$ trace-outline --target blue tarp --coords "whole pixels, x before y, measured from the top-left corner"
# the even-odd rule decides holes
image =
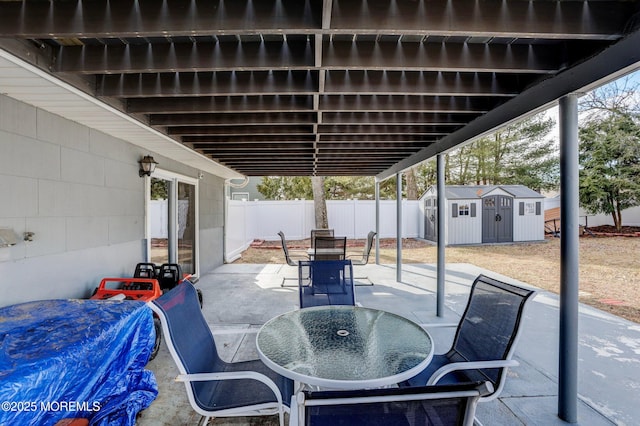
[[[134,425],[137,413],[150,405],[157,395],[157,385],[153,373],[144,368],[149,359],[155,337],[152,312],[144,303],[132,301],[66,300],[46,300],[0,308],[0,425],[52,425],[63,418],[88,418],[91,425]]]

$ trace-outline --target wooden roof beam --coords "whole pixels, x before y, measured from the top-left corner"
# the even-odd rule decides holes
[[[254,94],[311,94],[317,92],[318,82],[317,71],[304,70],[300,71],[288,71],[228,71],[206,72],[188,72],[137,74],[115,74],[98,75],[96,83],[96,96],[116,97],[121,98],[183,96],[220,96]]]
[[[314,1],[286,0],[235,0],[231,1],[211,0],[192,0],[188,2],[179,1],[135,0],[81,1],[26,1],[12,2],[0,1],[0,37],[8,35],[28,38],[77,37],[108,38],[116,34],[120,37],[163,37],[167,35],[191,37],[233,33],[253,34],[266,31],[280,33],[285,29],[295,32],[309,32],[320,28],[322,10]]]
[[[151,73],[171,71],[176,72],[252,70],[306,70],[314,68],[314,48],[308,41],[294,41],[286,42],[238,43],[228,42],[170,43],[111,45],[60,46],[57,58],[53,71],[84,74],[121,73]]]
[[[283,125],[274,126],[268,125],[257,125],[255,126],[214,126],[210,127],[200,126],[190,127],[186,126],[170,127],[166,130],[168,134],[174,136],[186,135],[190,136],[225,135],[229,136],[234,135],[242,136],[243,135],[248,136],[260,134],[281,135],[307,135],[312,133],[312,126],[305,126]]]
[[[327,41],[323,42],[321,67],[316,64],[314,44],[307,40],[286,42],[241,43],[224,42],[218,43],[162,43],[150,44],[60,46],[52,71],[82,74],[106,74],[176,72],[252,70],[279,70],[283,71],[320,69],[333,70],[360,69],[365,70],[398,70],[464,72],[503,72],[543,74],[554,73],[566,66],[576,54],[584,54],[581,49],[594,50],[603,47],[598,43],[577,44],[558,42],[554,45],[446,43],[423,43],[357,42]]]
[[[274,126],[279,125],[302,124],[314,124],[316,121],[316,114],[312,112],[270,112],[258,114],[241,112],[233,113],[224,112],[220,113],[170,114],[157,113],[150,115],[149,119],[150,125],[155,126],[225,126],[229,125],[256,126],[267,124]]]
[[[207,113],[218,112],[222,113],[241,112],[247,113],[256,112],[272,113],[277,112],[309,112],[313,111],[312,97],[299,95],[280,95],[272,96],[237,96],[215,97],[191,97],[169,98],[137,98],[129,99],[127,103],[127,112],[132,113],[150,114],[159,113],[189,113],[200,112]]]
[[[541,38],[598,39],[610,40],[620,38],[626,23],[638,10],[638,5],[633,2],[615,1],[518,1],[434,0],[405,1],[379,0],[368,0],[359,2],[335,2],[333,10],[332,27],[333,32],[384,33],[401,29],[403,33],[450,35],[473,35],[479,37],[488,36]]]
[[[542,38],[603,39],[608,40],[621,37],[621,30],[638,9],[636,2],[624,1],[512,1],[480,2],[473,0],[432,0],[406,1],[376,0],[341,2],[334,1],[329,18],[323,16],[322,2],[290,0],[236,0],[232,1],[194,0],[187,2],[158,2],[154,0],[128,0],[84,1],[0,1],[0,37],[15,36],[26,38],[80,38],[84,37],[107,38],[116,34],[120,37],[163,37],[167,35],[193,37],[231,34],[255,34],[322,33],[329,34],[356,33],[373,34],[395,32],[400,28],[406,33],[423,34],[492,36]],[[323,19],[330,24],[323,27]]]

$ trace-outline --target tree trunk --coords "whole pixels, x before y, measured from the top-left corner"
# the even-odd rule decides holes
[[[449,154],[445,154],[445,158],[444,156],[445,162],[445,182],[451,182],[450,169],[450,158]]]
[[[410,168],[405,172],[406,182],[406,195],[408,200],[418,200],[418,191],[417,182],[415,174],[415,168]]]
[[[614,221],[614,224],[617,232],[621,232],[622,228],[622,221],[620,205],[616,202],[614,204],[614,212],[612,213]]]
[[[324,229],[328,228],[328,218],[325,198],[324,185],[324,180],[325,180],[323,176],[313,176],[311,178],[314,201],[315,223],[315,227],[319,229]]]

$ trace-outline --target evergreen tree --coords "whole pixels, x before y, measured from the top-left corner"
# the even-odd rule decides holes
[[[257,186],[258,191],[267,199],[274,200],[306,199],[310,200],[314,198],[311,188],[311,177],[268,176],[262,178],[261,182]],[[342,176],[336,177],[325,177],[324,182],[325,194],[325,198],[329,200],[355,199],[370,200],[374,199],[375,193],[375,179],[371,176],[346,177]],[[381,198],[391,199],[395,198],[395,179],[389,179],[381,183]]]
[[[261,183],[257,184],[257,189],[266,199],[273,200],[310,199],[313,199],[313,194],[311,186],[311,179],[307,177],[270,176],[262,178]]]
[[[559,163],[555,141],[547,138],[554,125],[553,119],[538,115],[511,125],[496,132],[492,135],[466,145],[445,156],[445,180],[447,184],[523,184],[537,191],[557,188],[559,181]],[[373,177],[325,177],[324,182],[324,194],[326,199],[374,199],[375,181]],[[311,177],[265,177],[257,189],[268,199],[291,199],[298,198],[313,199],[311,188]],[[403,195],[411,200],[417,198],[436,182],[436,161],[430,161],[415,167],[403,175]],[[396,180],[392,178],[380,183],[380,199],[396,199]]]
[[[602,213],[611,215],[616,229],[620,230],[622,226],[622,219],[621,212],[625,209],[640,205],[640,124],[637,117],[627,114],[614,113],[604,118],[594,118],[580,128],[579,134],[580,140],[580,205],[592,214]]]
[[[151,199],[154,200],[168,199],[168,184],[166,180],[156,178],[152,177],[151,180]]]
[[[450,185],[481,185],[522,184],[538,191],[556,189],[559,184],[559,161],[556,142],[549,135],[555,123],[553,119],[537,115],[501,129],[492,134],[461,147],[445,155],[445,182]],[[436,182],[436,161],[421,164],[416,175],[421,193]]]

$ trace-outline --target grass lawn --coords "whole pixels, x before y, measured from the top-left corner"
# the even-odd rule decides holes
[[[580,241],[580,301],[587,304],[640,324],[640,237],[582,237]],[[446,247],[446,263],[469,263],[513,278],[555,293],[559,293],[560,281],[560,238],[550,238],[543,242],[494,245]],[[235,263],[284,263],[284,257],[279,241],[270,241],[247,249]],[[430,243],[406,238],[403,242],[402,263],[436,263],[436,247]],[[396,263],[395,239],[380,239],[380,263]],[[361,251],[364,240],[350,241],[349,253]],[[289,247],[308,247],[308,241],[289,241]],[[375,248],[368,261],[375,262]]]

